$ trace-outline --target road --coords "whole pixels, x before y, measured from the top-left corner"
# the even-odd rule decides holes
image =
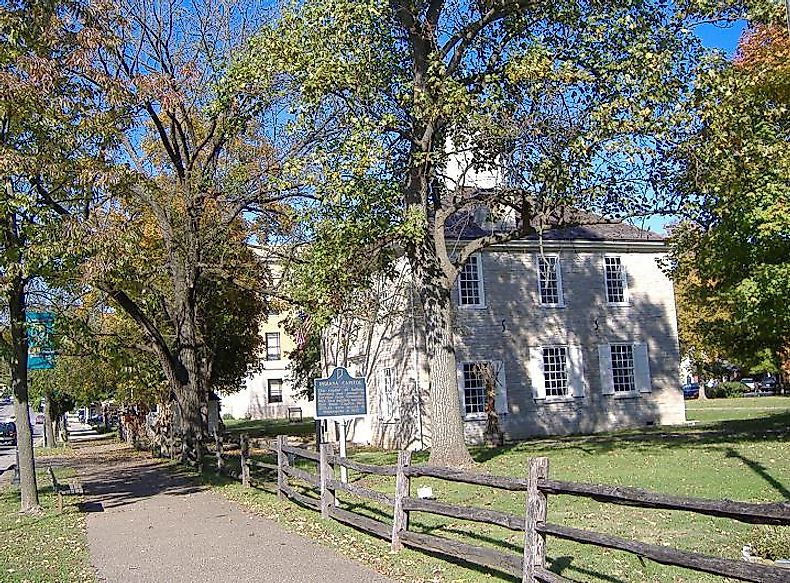
[[[0,445],[0,475],[16,464],[15,446]],[[4,405],[0,407],[0,421],[6,421],[14,417],[14,409],[13,405]],[[43,425],[33,425],[34,443],[40,440],[43,434]],[[31,407],[30,414],[32,419],[35,419],[35,413]]]

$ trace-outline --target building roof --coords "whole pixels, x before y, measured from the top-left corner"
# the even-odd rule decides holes
[[[585,223],[577,226],[560,227],[549,229],[543,232],[542,239],[554,241],[609,241],[638,242],[643,241],[662,242],[666,239],[657,233],[622,222],[616,222],[588,213],[580,213],[578,222]],[[502,231],[501,227],[482,227],[473,213],[458,213],[446,222],[446,233],[448,237],[464,240],[474,239]],[[541,237],[537,233],[520,238],[524,241],[537,240]]]

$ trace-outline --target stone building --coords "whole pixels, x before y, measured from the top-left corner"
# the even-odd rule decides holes
[[[473,255],[460,274],[454,293],[458,390],[468,442],[481,442],[486,422],[485,371],[496,378],[496,408],[505,439],[515,440],[531,436],[597,432],[621,428],[683,423],[685,419],[684,399],[679,389],[679,350],[673,287],[657,262],[665,254],[665,243],[659,235],[624,224],[603,224],[544,232],[542,239],[530,238],[491,247]],[[428,389],[423,322],[404,261],[396,278],[378,283],[365,310],[341,318],[324,334],[324,367],[343,366],[368,380],[369,415],[353,422],[349,434],[354,441],[388,447],[430,447]]]

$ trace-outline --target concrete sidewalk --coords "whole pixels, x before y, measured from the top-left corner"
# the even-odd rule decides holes
[[[386,583],[390,580],[300,536],[287,532],[274,522],[248,513],[239,506],[172,473],[155,461],[139,456],[127,455],[107,458],[100,464],[87,463],[79,469],[86,492],[87,530],[92,564],[97,569],[100,581],[116,583],[178,583],[231,580],[241,582],[279,582],[352,581],[356,583]]]

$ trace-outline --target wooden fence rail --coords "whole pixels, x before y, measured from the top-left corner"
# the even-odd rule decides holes
[[[335,520],[389,541],[394,552],[407,547],[447,556],[512,575],[523,582],[570,583],[567,579],[548,570],[546,566],[547,536],[627,552],[665,564],[756,583],[790,583],[790,569],[739,561],[635,541],[611,535],[547,522],[548,497],[560,494],[590,498],[604,503],[687,512],[730,519],[746,523],[790,526],[790,502],[762,504],[693,498],[662,494],[636,488],[550,480],[548,458],[532,458],[525,478],[498,476],[433,466],[412,465],[410,451],[399,452],[397,464],[388,466],[367,464],[336,456],[332,444],[323,444],[317,452],[289,444],[286,436],[278,436],[274,447],[266,446],[265,451],[276,454],[277,464],[250,459],[250,438],[244,434],[230,439],[237,442],[234,454],[228,454],[229,445],[224,435],[216,434],[213,444],[216,470],[250,485],[253,471],[276,472],[277,498],[293,500],[321,513],[322,517]],[[525,492],[524,514],[519,515],[483,508],[463,506],[411,496],[411,478],[427,477],[514,492]],[[410,516],[414,511],[498,526],[524,534],[523,554],[519,555],[409,529]],[[360,473],[396,478],[392,494],[338,480],[336,474],[340,466]],[[391,510],[392,522],[385,522],[341,508],[340,493],[373,501]],[[315,464],[316,472],[295,466],[296,458]],[[228,461],[233,458],[239,459],[240,472],[230,471]],[[176,451],[181,441],[171,437],[170,451]]]

